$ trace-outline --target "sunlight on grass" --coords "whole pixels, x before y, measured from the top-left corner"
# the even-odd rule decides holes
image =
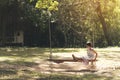
[[[12,61],[15,60],[15,59],[7,57],[0,57],[0,61],[4,61],[8,60]]]
[[[59,73],[50,75],[50,71],[49,73],[51,63],[46,60],[47,59],[48,59],[50,55],[49,48],[42,48],[34,47],[36,48],[18,47],[19,48],[15,47],[15,48],[8,47],[6,48],[0,48],[0,79],[7,80],[7,79],[16,80],[119,80],[120,78],[120,73],[119,75],[120,69],[120,61],[119,59],[120,55],[120,51],[119,47],[99,48],[95,48],[95,49],[98,53],[99,57],[98,58],[98,62],[96,63],[97,67],[105,68],[103,69],[109,71],[104,71],[100,70],[100,71],[98,74],[97,72],[93,74],[94,73],[86,72],[78,72],[77,73],[81,75],[76,75],[76,73],[76,72],[72,72],[74,75],[67,76],[71,73],[69,72],[67,72],[63,74]],[[72,56],[70,55],[74,54],[79,57],[82,56],[86,55],[86,49],[84,48],[53,48],[52,51],[52,57],[57,59],[58,58],[68,58],[72,59]],[[52,63],[53,68],[58,69],[58,70],[65,69],[69,70],[74,71],[74,69],[79,69],[80,65],[79,63],[64,63],[60,64]],[[115,75],[112,77],[106,75],[112,75],[110,74]],[[81,73],[83,74],[82,76]],[[107,69],[106,68],[107,66]],[[47,73],[49,74],[46,74]],[[62,75],[59,75],[60,74]]]

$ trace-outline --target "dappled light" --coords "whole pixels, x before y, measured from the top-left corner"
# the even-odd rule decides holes
[[[35,47],[37,48],[9,48],[9,50],[8,52],[8,48],[1,48],[0,51],[0,79],[28,79],[47,80],[51,80],[55,78],[58,80],[61,79],[69,79],[71,78],[75,80],[82,79],[90,80],[88,79],[97,80],[95,79],[104,80],[115,80],[120,78],[120,73],[119,75],[120,69],[120,61],[118,56],[120,56],[119,53],[120,52],[119,48],[99,48],[101,49],[95,48],[95,49],[98,53],[99,56],[96,62],[94,62],[94,65],[88,64],[90,65],[85,65],[84,63],[78,62],[65,62],[57,64],[57,63],[46,60],[49,59],[49,49],[45,48],[39,48]],[[72,59],[72,56],[70,55],[74,54],[79,57],[84,56],[86,53],[86,49],[82,48],[78,49],[80,48],[55,48],[52,50],[53,52],[52,58],[59,59]],[[47,74],[50,76],[46,76],[42,74]],[[55,75],[57,74],[62,74],[60,75]],[[89,77],[84,77],[87,75]],[[63,76],[64,75],[66,76]],[[71,76],[68,76],[69,75]]]
[[[0,80],[120,80],[120,0],[0,0]]]

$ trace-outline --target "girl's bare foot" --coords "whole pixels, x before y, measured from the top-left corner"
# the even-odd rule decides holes
[[[73,60],[78,60],[76,58],[72,53]]]

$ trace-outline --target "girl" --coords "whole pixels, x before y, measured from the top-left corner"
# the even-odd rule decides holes
[[[92,65],[94,60],[95,61],[97,57],[97,53],[93,48],[92,50],[92,46],[91,43],[87,43],[86,45],[87,51],[87,56],[84,56],[80,58],[77,57],[72,54],[73,59],[77,61],[81,61],[85,63],[85,64],[89,64],[90,60]]]

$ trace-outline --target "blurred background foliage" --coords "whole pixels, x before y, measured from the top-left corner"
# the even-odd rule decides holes
[[[50,47],[49,46],[49,24],[51,28],[52,40],[52,47],[85,47],[85,43],[88,41],[91,41],[95,47],[119,46],[120,46],[120,0],[70,0],[0,0],[0,19],[1,17],[0,25],[1,29],[4,33],[6,26],[12,27],[12,29],[21,27],[24,31],[24,33],[28,33],[29,31],[29,35],[25,35],[25,45],[30,46]],[[26,37],[30,37],[27,40]],[[4,34],[2,32],[0,34]]]

